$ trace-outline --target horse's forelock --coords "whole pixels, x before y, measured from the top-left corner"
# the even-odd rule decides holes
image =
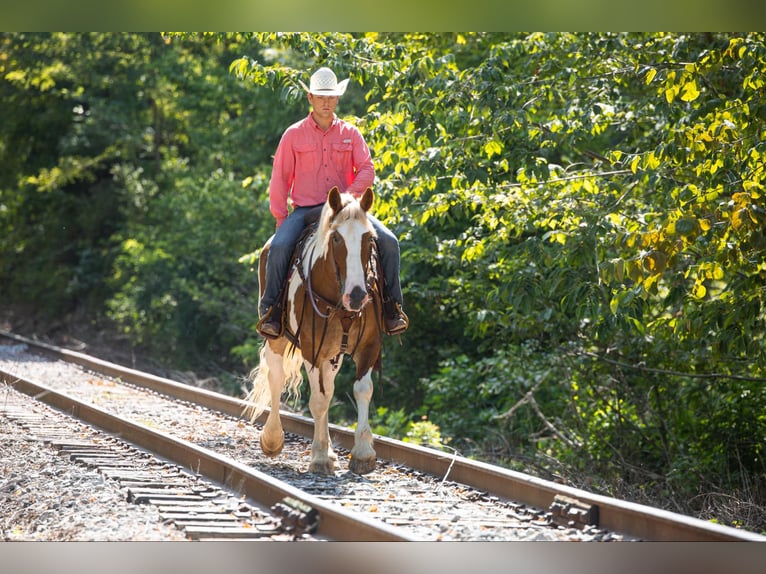
[[[341,194],[343,207],[336,213],[327,202],[321,212],[316,233],[311,236],[304,247],[304,253],[308,255],[304,259],[305,273],[309,273],[315,261],[326,255],[329,248],[329,243],[332,232],[352,221],[357,221],[365,227],[365,233],[369,233],[372,237],[376,237],[375,231],[360,203],[349,194]]]
[[[320,216],[319,227],[317,233],[317,243],[325,250],[331,232],[349,221],[354,220],[362,222],[368,228],[370,232],[374,233],[372,226],[367,218],[367,214],[362,208],[359,202],[354,199],[350,194],[345,193],[341,195],[343,207],[338,212],[334,212],[329,203],[325,205]]]

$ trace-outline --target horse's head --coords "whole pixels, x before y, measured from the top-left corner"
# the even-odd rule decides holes
[[[335,280],[340,284],[340,300],[347,311],[360,311],[371,299],[367,290],[367,274],[370,258],[371,243],[376,234],[366,215],[373,203],[373,192],[369,187],[358,201],[350,194],[342,194],[334,187],[328,195],[328,200],[322,212],[320,219],[317,239],[327,260],[333,262],[335,270]]]

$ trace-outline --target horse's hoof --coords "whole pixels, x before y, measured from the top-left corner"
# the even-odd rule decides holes
[[[263,437],[261,437],[260,442],[261,449],[264,454],[269,457],[276,457],[282,452],[284,444],[284,440],[277,445],[273,447],[266,445],[263,440]]]
[[[361,475],[370,473],[374,471],[376,466],[376,458],[374,457],[366,459],[359,459],[351,456],[349,463],[349,470],[353,473]]]
[[[309,466],[309,472],[317,474],[326,475],[334,475],[334,466],[332,460],[327,460],[325,461],[312,461]]]

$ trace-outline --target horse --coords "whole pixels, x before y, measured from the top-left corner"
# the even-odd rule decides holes
[[[261,449],[267,456],[275,457],[282,452],[284,436],[280,418],[280,399],[286,389],[288,396],[299,396],[303,379],[301,367],[306,371],[310,387],[309,408],[315,424],[308,472],[332,475],[337,457],[331,445],[328,422],[328,411],[333,396],[336,376],[346,353],[355,362],[356,373],[353,389],[358,415],[354,444],[348,469],[355,474],[366,474],[375,470],[376,458],[368,415],[373,392],[372,372],[379,367],[382,345],[381,305],[382,297],[380,266],[376,255],[375,232],[366,215],[373,203],[373,192],[368,188],[360,199],[332,188],[314,229],[298,243],[286,284],[283,318],[285,325],[283,337],[265,340],[260,353],[259,365],[250,373],[251,389],[247,395],[245,412],[252,422],[270,406],[260,438]],[[270,239],[259,256],[259,296],[265,285],[265,265]]]

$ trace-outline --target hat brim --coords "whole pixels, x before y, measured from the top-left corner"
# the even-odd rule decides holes
[[[335,89],[331,89],[311,90],[303,81],[299,80],[298,81],[302,88],[308,93],[313,95],[326,96],[342,96],[345,92],[349,83],[350,79],[349,78],[337,83]]]

